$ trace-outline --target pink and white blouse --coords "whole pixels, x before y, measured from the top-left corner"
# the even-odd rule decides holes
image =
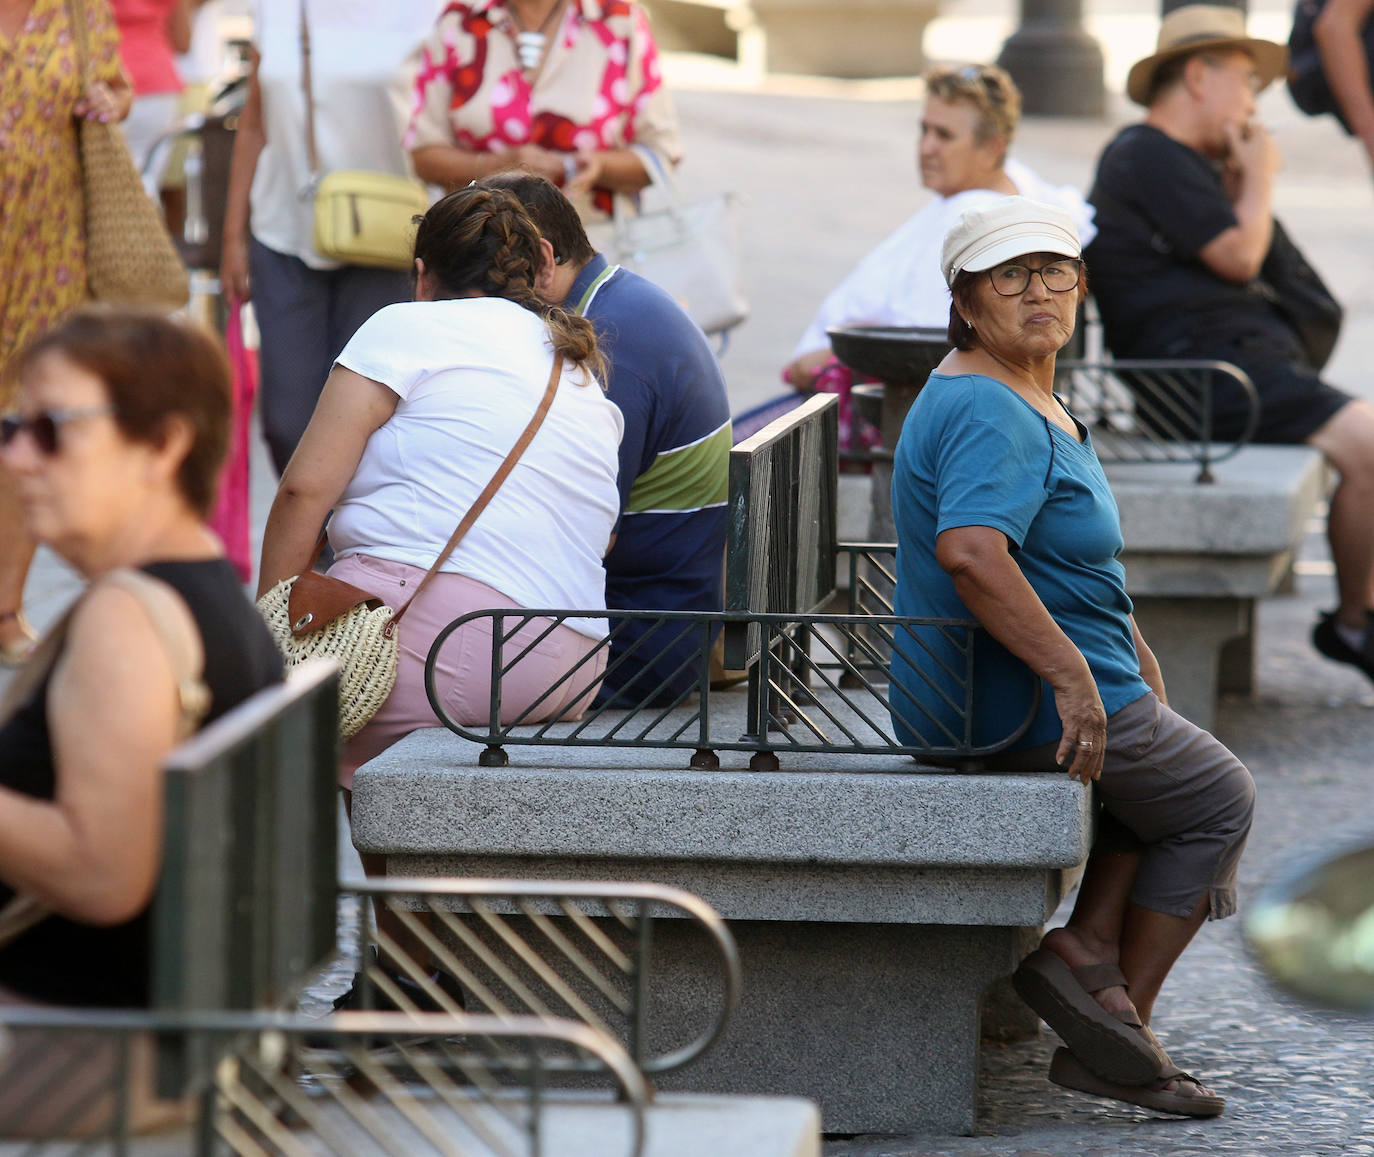
[[[629,0],[568,0],[556,30],[549,32],[549,49],[542,68],[527,78],[520,65],[514,41],[518,30],[503,0],[452,0],[411,59],[409,91],[411,106],[405,145],[411,151],[430,145],[454,145],[473,152],[504,152],[530,143],[556,152],[598,151],[633,146],[651,151],[664,166],[678,163],[681,153],[677,119],[661,73],[659,56],[644,10]],[[602,214],[611,211],[611,191],[594,189],[593,204]]]

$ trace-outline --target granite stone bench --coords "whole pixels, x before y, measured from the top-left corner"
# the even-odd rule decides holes
[[[688,769],[679,750],[513,747],[506,767],[481,767],[481,746],[436,729],[417,731],[357,771],[353,804],[354,841],[360,850],[386,855],[389,873],[408,876],[570,877],[616,881],[651,879],[695,891],[727,918],[739,947],[745,982],[740,1006],[717,1045],[685,1074],[662,1077],[662,1087],[706,1092],[804,1096],[819,1102],[827,1132],[971,1131],[974,1126],[982,996],[991,983],[1009,974],[1025,947],[1025,929],[1038,927],[1054,912],[1071,873],[1086,859],[1091,839],[1091,798],[1083,786],[1060,775],[963,774],[916,765],[907,757],[787,753],[783,771],[750,772],[743,752],[722,752],[720,770]],[[655,1030],[674,1040],[698,1031],[715,985],[715,970],[684,921],[660,920]],[[713,692],[717,710],[733,708],[745,728],[744,692]]]
[[[819,1120],[815,1106],[799,1098],[667,1097],[652,1103],[647,1073],[691,1060],[692,1046],[658,1057],[633,1040],[634,1056],[611,1036],[554,1007],[545,992],[523,989],[540,1006],[478,1017],[456,1009],[415,1020],[407,1013],[342,1013],[320,1019],[281,1009],[336,951],[336,858],[337,694],[334,662],[315,660],[253,697],[177,748],[166,761],[163,862],[153,911],[152,1005],[145,1010],[12,1006],[0,1009],[0,1033],[35,1029],[86,1054],[108,1047],[139,1050],[148,1038],[160,1098],[193,1097],[198,1107],[186,1126],[130,1141],[123,1132],[143,1101],[125,1078],[144,1064],[139,1052],[126,1053],[105,1072],[73,1072],[45,1059],[30,1084],[31,1103],[48,1106],[47,1118],[26,1123],[26,1141],[0,1139],[0,1154],[124,1152],[143,1157],[291,1151],[362,1157],[381,1153],[543,1153],[574,1157],[819,1157]],[[605,894],[642,945],[623,965],[634,993],[611,992],[634,1024],[653,991],[635,969],[656,961],[650,920],[671,904],[698,924],[721,922],[694,898],[625,886],[596,890],[562,884],[522,888],[533,905]],[[429,887],[475,906],[492,893],[480,882],[429,881]],[[549,1088],[579,1061],[611,1093]],[[562,941],[572,959],[594,969],[609,992],[609,965],[575,936]],[[718,938],[696,951],[719,986],[722,950],[733,963],[733,945]],[[718,990],[697,1009],[724,1020],[738,988],[738,970],[730,966],[724,1011]],[[418,1032],[445,1045],[420,1065],[406,1052]],[[367,1072],[366,1092],[337,1079],[347,1072]],[[609,936],[600,938],[609,959],[624,954]],[[551,959],[540,964],[545,976],[560,970]]]

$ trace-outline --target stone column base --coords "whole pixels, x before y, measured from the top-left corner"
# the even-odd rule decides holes
[[[737,58],[742,66],[759,73],[774,72],[854,78],[918,76],[925,64],[921,46],[926,25],[938,14],[935,0],[754,0],[647,0],[657,43],[664,50],[703,52]]]

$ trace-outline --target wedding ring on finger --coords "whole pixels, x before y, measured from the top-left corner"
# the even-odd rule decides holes
[[[1091,749],[1095,746],[1092,740],[1079,740],[1077,745],[1086,749]]]

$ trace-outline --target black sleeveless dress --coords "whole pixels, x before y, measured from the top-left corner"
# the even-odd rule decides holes
[[[150,929],[146,910],[128,922],[110,927],[94,927],[52,915],[0,951],[0,986],[34,1001],[63,1005],[105,1007],[146,1007],[149,999]],[[228,563],[221,559],[147,564],[143,571],[170,584],[185,600],[200,631],[205,652],[205,681],[213,697],[205,722],[211,722],[259,690],[283,678],[279,652]],[[42,800],[54,798],[55,778],[46,713],[47,680],[0,731],[0,785]],[[0,907],[10,900],[14,891],[0,880]]]

